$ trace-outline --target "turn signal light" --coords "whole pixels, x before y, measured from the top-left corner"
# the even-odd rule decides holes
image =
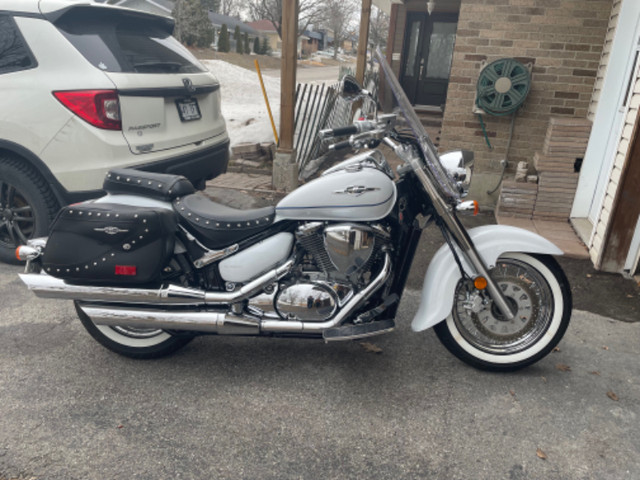
[[[102,129],[115,130],[122,130],[120,114],[119,98],[116,90],[81,90],[79,91],[59,91],[53,92],[53,95],[67,108],[84,120],[92,125]]]
[[[16,248],[15,252],[15,256],[19,261],[23,261],[32,260],[40,256],[40,250],[34,248],[26,245],[23,245]]]
[[[474,279],[474,287],[478,290],[483,290],[487,288],[488,283],[485,277],[479,276]]]

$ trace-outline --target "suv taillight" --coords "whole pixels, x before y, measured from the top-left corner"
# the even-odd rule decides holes
[[[117,91],[113,90],[82,90],[78,91],[59,91],[53,92],[54,96],[67,108],[87,122],[99,128],[113,130],[121,130],[122,126],[120,116],[119,101]]]

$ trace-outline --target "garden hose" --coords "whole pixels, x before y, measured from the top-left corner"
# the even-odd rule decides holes
[[[513,58],[505,58],[493,62],[484,67],[480,73],[477,84],[476,105],[485,112],[490,115],[499,117],[511,115],[512,117],[509,136],[502,172],[498,183],[494,189],[487,191],[489,195],[493,194],[499,187],[502,182],[508,163],[508,155],[512,141],[516,113],[526,99],[531,87],[531,76],[528,68]],[[493,150],[481,114],[478,115],[483,134],[489,150]]]

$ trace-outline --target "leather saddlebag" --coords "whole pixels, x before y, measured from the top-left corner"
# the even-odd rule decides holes
[[[61,210],[53,223],[42,260],[43,266],[46,273],[73,283],[106,285],[139,284],[148,284],[160,281],[162,270],[167,264],[173,251],[177,225],[175,212],[159,208],[144,208],[126,205],[89,202],[66,207]]]

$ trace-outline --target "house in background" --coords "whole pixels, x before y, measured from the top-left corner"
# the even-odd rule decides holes
[[[233,52],[236,50],[236,44],[237,40],[235,37],[235,32],[236,26],[238,27],[241,35],[248,34],[249,38],[249,45],[252,49],[254,39],[260,36],[259,32],[254,29],[237,18],[227,16],[209,11],[208,14],[209,19],[216,31],[214,43],[216,45],[219,38],[219,33],[222,25],[226,25],[229,33],[230,51]]]
[[[358,36],[354,33],[349,33],[346,37],[342,42],[342,47],[345,53],[355,53],[357,49],[358,41]]]
[[[501,160],[508,158],[508,176],[522,160],[532,165],[535,153],[542,150],[551,118],[589,120],[593,122],[584,160],[576,162],[578,183],[570,219],[585,243],[595,266],[606,271],[637,273],[640,250],[640,145],[637,114],[640,103],[640,80],[638,76],[638,53],[640,49],[640,2],[636,0],[551,0],[373,0],[374,4],[390,15],[387,58],[409,98],[432,132],[441,151],[463,148],[475,151],[476,165],[470,196],[485,205],[495,205],[500,191],[489,194],[502,178]],[[512,117],[483,115],[484,132],[475,109],[477,81],[484,66],[496,60],[513,58],[530,68],[531,81],[529,94],[514,120],[513,136],[510,131]],[[382,91],[387,104],[392,96]],[[487,148],[487,138],[494,149]]]
[[[333,30],[326,28],[323,28],[315,30],[315,31],[322,36],[319,40],[318,49],[321,50],[327,50],[333,46]]]
[[[322,34],[318,32],[305,30],[301,36],[304,37],[303,41],[299,42],[299,51],[301,55],[305,57],[311,55],[319,50],[320,41],[322,40],[323,36]]]
[[[282,43],[278,33],[275,27],[271,21],[266,19],[254,21],[252,22],[248,22],[247,25],[257,31],[260,36],[267,39],[270,47],[272,51],[280,51],[282,47]]]

